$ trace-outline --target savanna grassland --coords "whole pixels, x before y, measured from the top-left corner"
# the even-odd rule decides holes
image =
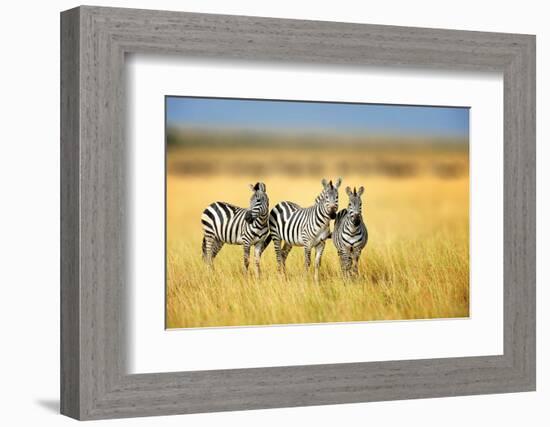
[[[384,150],[379,148],[339,150],[321,149],[201,148],[186,147],[167,150],[167,328],[412,319],[465,317],[469,315],[469,192],[468,155],[466,150],[448,149],[435,150],[425,147]],[[242,247],[225,245],[215,260],[214,272],[208,271],[201,258],[202,231],[200,219],[203,209],[213,201],[225,201],[247,208],[251,194],[248,185],[262,180],[266,184],[271,206],[282,200],[291,200],[303,206],[310,206],[321,189],[322,177],[333,179],[338,176],[344,177],[340,193],[340,209],[347,206],[346,186],[364,186],[363,216],[369,231],[369,243],[361,255],[358,278],[350,281],[343,280],[334,246],[329,239],[323,257],[319,282],[314,281],[312,269],[306,273],[303,266],[303,248],[293,248],[287,261],[287,274],[284,278],[277,272],[273,244],[267,248],[261,260],[262,277],[255,278],[253,267],[245,276],[242,264]]]

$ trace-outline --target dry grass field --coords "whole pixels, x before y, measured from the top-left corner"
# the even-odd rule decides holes
[[[257,164],[251,159],[258,158],[258,152],[248,149],[235,149],[225,152],[193,148],[167,151],[167,328],[173,328],[410,319],[465,317],[469,315],[469,201],[468,154],[463,151],[396,150],[389,152],[340,153],[306,150],[262,152],[262,157],[269,163]],[[369,231],[369,243],[361,255],[359,276],[350,282],[342,279],[336,251],[329,239],[323,258],[319,283],[313,281],[313,271],[304,272],[302,248],[294,248],[288,258],[286,279],[277,272],[273,245],[268,246],[261,260],[262,276],[257,280],[252,267],[247,276],[242,273],[242,247],[225,245],[215,261],[215,270],[209,273],[201,258],[202,231],[200,221],[201,212],[209,203],[219,200],[247,207],[250,195],[248,184],[260,180],[266,183],[271,207],[281,200],[290,200],[305,206],[310,206],[321,189],[321,177],[333,178],[343,176],[339,208],[348,206],[344,186],[364,185],[363,215]],[[283,165],[282,169],[268,169],[272,164]]]

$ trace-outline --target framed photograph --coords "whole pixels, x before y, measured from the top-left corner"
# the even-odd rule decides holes
[[[165,103],[167,144],[166,211],[166,328],[301,324],[337,322],[469,317],[469,108],[431,106],[168,96]],[[369,246],[369,228],[378,231]]]
[[[458,31],[84,6],[61,13],[61,413],[77,419],[98,419],[527,391],[535,390],[535,36],[528,35]]]

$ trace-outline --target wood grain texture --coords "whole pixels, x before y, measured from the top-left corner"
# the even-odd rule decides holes
[[[61,337],[60,341],[61,367],[60,373],[61,399],[61,412],[73,417],[78,417],[80,413],[80,364],[79,327],[80,323],[79,252],[79,126],[79,108],[80,84],[78,76],[80,67],[79,58],[79,10],[71,10],[64,14],[61,21],[61,109],[60,114],[62,126],[60,131],[61,141],[60,153],[61,175],[61,204],[60,208],[61,252],[61,295],[60,299],[61,317]]]
[[[61,393],[62,413],[78,419],[93,419],[282,407],[535,390],[535,37],[526,35],[459,31],[140,10],[82,7],[62,13],[61,175],[62,201],[62,364]],[[129,53],[170,54],[188,57],[289,62],[296,66],[308,63],[350,67],[370,65],[447,69],[501,71],[504,76],[504,278],[504,355],[496,356],[421,360],[128,375],[126,369],[126,344],[125,301],[131,275],[126,255],[131,236],[127,233],[127,145],[124,137],[125,103],[124,58]]]

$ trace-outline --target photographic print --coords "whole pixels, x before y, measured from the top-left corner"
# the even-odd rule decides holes
[[[270,325],[469,317],[469,108],[453,106],[396,105],[284,100],[165,96],[166,169],[166,328],[185,328]]]

